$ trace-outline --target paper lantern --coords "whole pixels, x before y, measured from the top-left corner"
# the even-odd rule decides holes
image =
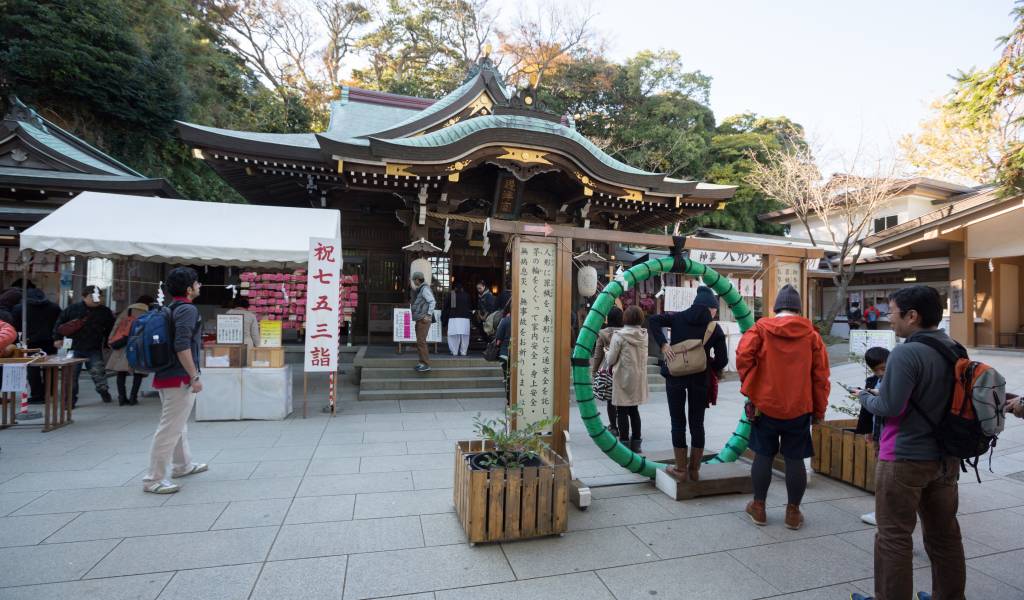
[[[591,297],[597,292],[598,275],[596,269],[592,266],[588,265],[580,268],[578,272],[577,284],[579,293],[585,297]]]

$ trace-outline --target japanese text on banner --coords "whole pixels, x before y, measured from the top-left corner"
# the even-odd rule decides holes
[[[519,419],[524,425],[553,416],[555,376],[554,372],[556,304],[555,300],[556,276],[556,248],[555,244],[520,242],[519,254],[516,258],[519,262],[519,305],[513,309],[518,311],[518,331],[516,348],[517,362],[517,404],[525,410]]]
[[[305,372],[335,372],[338,366],[339,332],[339,315],[340,309],[339,284],[342,259],[340,240],[327,238],[310,238],[307,278],[305,357],[304,368]]]

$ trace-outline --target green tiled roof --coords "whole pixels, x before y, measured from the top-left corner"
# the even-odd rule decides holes
[[[316,134],[308,133],[296,134],[266,133],[242,131],[205,126],[192,123],[185,123],[190,127],[216,134],[239,139],[274,144],[314,149],[319,149],[319,144],[316,138]]]
[[[340,141],[365,135],[391,128],[396,121],[420,115],[420,110],[362,102],[347,102],[338,100],[331,103],[331,113],[328,129],[323,135]]]
[[[54,152],[81,163],[96,168],[113,175],[127,175],[137,177],[141,176],[127,169],[117,168],[90,155],[69,144],[62,139],[42,129],[34,124],[20,121],[19,125],[24,132],[41,144],[51,148]]]
[[[476,82],[476,78],[471,78],[454,90],[424,110],[414,113],[404,120],[384,128],[378,130],[399,128],[436,113],[450,106],[457,100],[461,98]]]
[[[628,165],[610,156],[588,139],[573,129],[548,120],[518,115],[487,115],[468,119],[446,128],[417,137],[380,140],[392,144],[413,147],[438,147],[453,144],[478,131],[501,128],[525,130],[565,137],[579,144],[589,151],[594,157],[607,166],[622,172],[638,175],[658,175]]]

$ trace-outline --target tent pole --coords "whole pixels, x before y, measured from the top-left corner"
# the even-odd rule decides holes
[[[22,252],[22,272],[21,321],[21,341],[24,349],[28,349],[27,334],[27,307],[28,305],[27,298],[29,263],[26,259],[28,256],[28,252]]]

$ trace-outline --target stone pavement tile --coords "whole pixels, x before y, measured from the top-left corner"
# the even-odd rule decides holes
[[[489,398],[459,399],[458,401],[464,411],[500,410],[504,409],[505,403],[505,398]]]
[[[119,540],[101,540],[94,541],[20,547],[0,549],[0,564],[7,566],[0,570],[0,588],[5,587],[75,580],[80,578],[118,544]]]
[[[807,503],[848,498],[865,497],[874,497],[869,493],[849,485],[831,479],[822,475],[808,471],[808,485],[802,502]],[[777,484],[781,484],[784,489],[784,481],[780,478],[776,478],[773,482],[773,488]]]
[[[80,541],[205,531],[214,523],[225,507],[226,502],[185,506],[106,510],[86,512],[47,540],[47,543]]]
[[[419,490],[428,489],[440,489],[444,488],[451,489],[454,485],[454,476],[452,467],[447,468],[418,470],[412,471],[412,475],[415,489]]]
[[[36,545],[77,517],[81,513],[61,513],[53,514],[0,518],[0,547]]]
[[[479,437],[476,431],[473,427],[467,426],[468,427],[456,428],[447,428],[443,430],[446,439],[453,441],[475,440]]]
[[[570,532],[561,537],[547,537],[534,540],[503,544],[503,549],[517,577],[523,579],[599,569],[657,560],[658,556],[625,527]]]
[[[260,571],[261,563],[177,571],[157,600],[194,600],[198,598],[205,600],[247,600]]]
[[[871,576],[873,572],[873,560],[872,555],[834,536],[805,539],[751,548],[728,551],[731,555],[752,571],[766,580],[781,592],[793,592],[827,586]]]
[[[84,600],[88,599],[107,600],[154,600],[172,577],[173,573],[153,573],[144,575],[88,580],[84,580],[26,586],[13,588],[0,588],[0,600]]]
[[[361,432],[325,432],[320,440],[318,448],[323,448],[324,446],[337,445],[350,445],[363,443],[364,434]]]
[[[356,498],[354,518],[361,519],[442,513],[454,511],[452,491],[447,489],[437,489],[435,490],[424,490],[363,494],[359,494]]]
[[[328,557],[283,561],[266,562],[251,596],[251,600],[341,600],[344,586],[347,556],[333,556]]]
[[[968,565],[971,569],[976,570],[989,576],[1019,589],[1024,595],[1024,569],[1020,568],[1024,563],[1024,549],[1010,552],[992,555],[968,560]]]
[[[360,458],[356,457],[341,457],[337,458],[315,458],[310,461],[309,467],[305,474],[309,476],[342,475],[347,474],[351,474],[360,472]]]
[[[980,571],[968,566],[965,598],[973,599],[1024,600],[1024,590],[1019,589],[991,577]],[[920,568],[914,570],[913,576],[914,582],[914,590],[930,592],[932,588],[931,568]],[[874,586],[873,579],[868,578],[852,582],[867,593],[871,593]],[[1006,568],[1012,570],[1020,565],[1011,563]]]
[[[436,595],[432,592],[425,592],[425,593],[406,595],[380,597],[370,600],[436,600]]]
[[[350,554],[421,547],[423,540],[419,519],[414,516],[393,518],[292,525],[283,525],[271,552],[268,560],[281,560]]]
[[[212,529],[233,529],[266,526],[281,525],[289,509],[292,499],[274,499],[231,502],[214,524]]]
[[[447,440],[443,431],[438,429],[432,429],[430,430],[417,430],[409,431],[401,430],[368,432],[364,434],[364,441],[368,443],[400,442],[436,441]]]
[[[593,500],[646,495],[664,495],[661,491],[657,490],[652,483],[648,481],[632,484],[591,489],[591,495]]]
[[[829,504],[859,518],[861,515],[875,511],[875,501],[874,496],[866,496],[864,497],[859,497],[843,499],[831,500],[827,502]]]
[[[443,399],[439,400],[404,400],[399,402],[400,408],[402,413],[429,413],[453,411],[458,411],[464,409],[457,399]]]
[[[282,498],[292,498],[300,482],[300,478],[276,478],[265,479],[230,481],[192,481],[182,482],[180,491],[172,495],[166,504],[167,506],[189,504]]]
[[[73,471],[47,472],[24,473],[0,485],[0,493],[11,492],[61,490],[70,490],[74,489],[119,486],[131,480],[139,470],[137,467],[132,469],[104,469]]]
[[[298,490],[297,496],[314,496],[352,494],[413,490],[411,474],[407,473],[373,473],[312,477],[308,476],[304,478]]]
[[[872,527],[862,522],[859,517],[833,506],[827,502],[816,502],[814,503],[805,503],[800,507],[805,519],[805,524],[801,529],[794,531],[786,528],[784,523],[785,511],[784,507],[772,507],[767,509],[768,525],[761,528],[766,534],[780,541],[807,538],[867,529]],[[745,512],[736,514],[745,524],[755,527]]]
[[[848,583],[825,587],[805,591],[768,597],[763,600],[848,600],[852,593],[862,593],[865,591],[852,584]]]
[[[207,471],[189,476],[178,481],[181,485],[196,482],[247,480],[259,463],[255,462],[239,463],[233,463],[211,462]],[[124,485],[128,486],[142,486],[144,477],[148,474],[148,469],[144,469],[129,482]],[[203,462],[197,458],[194,462]]]
[[[136,574],[163,571],[192,569],[243,564],[264,561],[279,527],[259,527],[261,528],[238,529],[164,535],[126,539],[89,572],[89,578]]]
[[[677,501],[660,492],[652,495],[650,499],[677,517],[681,518],[699,516],[743,512],[751,497],[744,494],[733,494],[717,496],[700,497],[684,501]],[[785,486],[776,481],[769,491],[766,504],[769,508],[783,506],[786,502]]]
[[[228,448],[217,454],[213,462],[241,462],[287,460],[307,460],[311,458],[315,450],[315,446],[305,445],[307,446],[290,446],[263,448]]]
[[[874,553],[875,527],[867,530],[845,533],[837,536],[869,553]],[[925,550],[920,526],[918,526],[913,535],[913,563],[915,567],[923,567],[929,565],[929,559]],[[998,551],[966,537],[963,540],[965,556],[970,558],[992,554]]]
[[[625,471],[606,457],[583,460],[575,460],[573,467],[573,472],[576,477],[581,478],[588,478],[598,476],[624,473]]]
[[[664,561],[648,564],[600,570],[597,574],[618,600],[649,600],[653,598],[685,598],[689,600],[746,600],[768,596],[777,593],[775,589],[728,554],[720,553]]]
[[[42,496],[45,492],[37,491],[23,492],[0,493],[0,516],[5,516],[21,508],[36,499]]]
[[[996,488],[997,482],[986,481],[983,485],[959,485],[959,505],[958,514],[961,515],[1015,507],[1024,505],[1024,499]]]
[[[591,529],[669,520],[674,519],[673,515],[645,495],[610,498],[593,500],[589,508],[585,511],[579,511],[573,506],[569,507],[568,524],[569,530],[578,530]]]
[[[502,553],[502,549],[496,545],[473,547],[463,544],[355,555],[350,557],[344,596],[344,600],[354,600],[480,585],[509,581],[515,578]]]
[[[319,496],[294,498],[285,520],[285,524],[297,524],[352,520],[355,501],[355,495],[338,495],[334,496]]]
[[[337,415],[343,415],[352,414],[359,415],[382,414],[396,414],[400,412],[399,406],[397,400],[386,400],[382,401],[363,401],[347,403],[343,404],[337,411]]]
[[[988,546],[1000,551],[1016,550],[1024,547],[1024,535],[1020,535],[1024,528],[1024,514],[1008,510],[998,510],[989,512],[958,516],[958,520],[963,534]]]
[[[435,592],[436,600],[616,600],[595,573],[588,572],[544,578],[441,591]]]
[[[310,462],[310,460],[304,459],[297,460],[267,461],[260,462],[249,477],[251,479],[262,479],[288,477],[301,477],[305,475]]]
[[[432,546],[466,543],[467,538],[458,517],[453,511],[449,513],[424,515],[420,516],[425,545]]]
[[[454,453],[455,444],[447,440],[442,441],[431,441],[407,442],[406,444],[409,454],[440,454],[447,453],[451,455]]]
[[[335,445],[325,445],[321,443],[314,454],[314,460],[320,459],[350,457],[403,455],[409,453],[406,444],[402,442],[389,442],[385,443],[371,443],[367,444],[357,443],[350,443]],[[427,444],[436,442],[423,442]]]
[[[773,543],[773,539],[760,528],[738,519],[732,514],[697,517],[629,526],[630,530],[662,558],[677,558]]]
[[[162,505],[167,501],[167,496],[143,493],[140,488],[130,487],[117,487],[51,491],[24,506],[12,514],[19,515],[98,510],[128,508],[155,507]]]

